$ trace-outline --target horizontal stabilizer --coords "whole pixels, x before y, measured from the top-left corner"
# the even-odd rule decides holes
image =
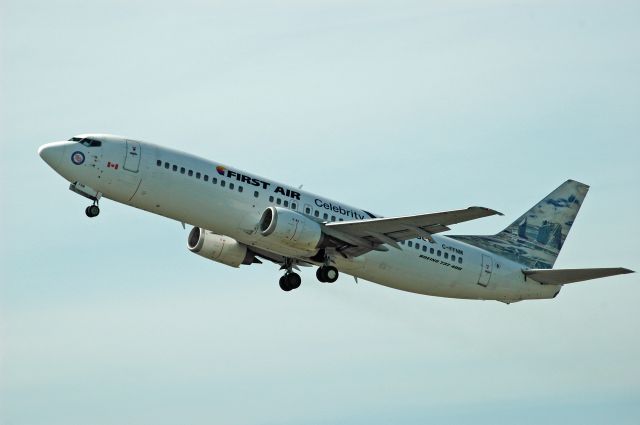
[[[555,285],[560,285],[584,281],[599,278],[617,275],[621,274],[634,273],[634,271],[624,268],[590,268],[586,269],[535,269],[523,270],[524,275],[542,284]]]

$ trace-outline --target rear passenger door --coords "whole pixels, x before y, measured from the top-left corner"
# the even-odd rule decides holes
[[[482,262],[480,274],[478,282],[479,285],[486,287],[488,286],[492,273],[493,263],[492,256],[482,254]]]

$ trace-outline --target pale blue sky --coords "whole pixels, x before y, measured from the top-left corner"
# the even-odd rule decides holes
[[[105,201],[98,219],[84,217],[85,200],[67,190],[68,184],[35,155],[38,145],[88,131],[122,134],[186,150],[389,216],[483,205],[506,214],[454,227],[453,233],[492,233],[500,230],[568,177],[591,184],[591,191],[558,260],[557,267],[625,266],[640,271],[637,251],[640,172],[640,4],[636,1],[263,1],[3,1],[0,5],[1,275],[0,422],[8,424],[351,424],[425,423],[478,424],[635,424],[640,422],[639,276],[635,274],[566,287],[555,300],[504,304],[432,298],[401,292],[342,276],[336,285],[316,284],[312,269],[304,271],[302,288],[286,295],[277,286],[278,268],[268,264],[235,270],[193,255],[186,250],[187,232],[175,222]]]

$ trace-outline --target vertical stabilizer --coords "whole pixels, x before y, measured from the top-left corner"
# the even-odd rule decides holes
[[[587,185],[573,180],[568,180],[543,199],[501,232],[492,236],[451,236],[454,238],[518,262],[530,268],[541,269],[548,269],[552,268],[585,197],[589,188]]]

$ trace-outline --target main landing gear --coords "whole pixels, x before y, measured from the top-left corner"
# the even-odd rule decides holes
[[[319,281],[325,283],[334,283],[338,279],[339,275],[338,269],[332,265],[333,260],[332,259],[335,254],[335,252],[327,250],[321,250],[318,254],[322,259],[323,265],[319,267],[316,272],[316,276]]]
[[[279,283],[281,289],[287,292],[298,288],[301,284],[301,277],[297,273],[293,272],[294,263],[292,259],[286,258],[284,264],[281,268],[282,269],[286,270],[285,274],[280,278]]]
[[[93,202],[95,203],[91,205],[87,207],[86,206],[85,213],[87,217],[92,218],[98,216],[100,212],[99,205],[98,207],[97,202]]]
[[[293,271],[294,263],[292,259],[285,259],[285,262],[281,269],[286,270],[285,274],[280,278],[279,283],[281,289],[287,292],[298,288],[301,284],[301,276]],[[330,258],[326,257],[325,264],[317,268],[316,275],[317,279],[321,282],[332,283],[338,279],[339,275],[338,269],[330,264]]]
[[[319,281],[325,283],[334,283],[338,279],[339,275],[338,269],[336,267],[329,265],[323,265],[318,268],[316,272],[316,276]]]
[[[288,272],[280,278],[279,282],[280,288],[284,291],[290,291],[298,288],[301,284],[301,276],[294,272]]]

